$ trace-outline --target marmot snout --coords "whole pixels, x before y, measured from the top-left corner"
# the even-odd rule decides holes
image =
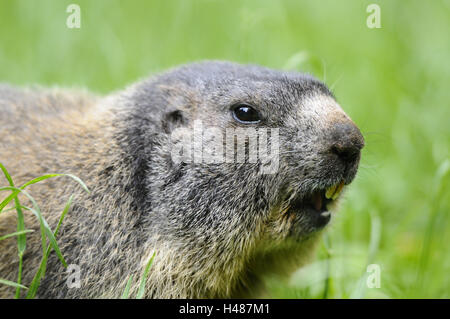
[[[75,192],[75,203],[63,222],[58,240],[68,263],[80,266],[81,288],[69,288],[66,282],[68,274],[54,254],[49,260],[47,273],[38,291],[38,297],[120,297],[129,277],[133,275],[132,293],[137,291],[140,275],[150,255],[155,251],[156,255],[147,283],[146,297],[169,298],[196,298],[250,296],[257,292],[260,277],[269,272],[289,273],[308,259],[321,232],[331,219],[341,192],[355,177],[364,141],[360,131],[339,106],[326,86],[312,77],[293,72],[282,72],[261,67],[224,62],[203,62],[180,67],[136,84],[119,93],[103,98],[84,92],[42,89],[24,90],[0,85],[0,110],[5,116],[0,117],[0,160],[19,184],[44,173],[63,172],[79,176],[92,191],[89,195],[66,179],[55,179],[29,187],[53,229],[68,196]],[[24,264],[24,285],[29,284],[40,262],[41,254],[38,223],[31,216],[26,219],[27,227],[38,231],[29,234]],[[15,281],[17,266],[15,238],[0,241],[3,257],[0,263],[0,277]],[[16,230],[14,211],[0,214],[0,236]],[[0,285],[0,297],[12,294],[14,289]]]

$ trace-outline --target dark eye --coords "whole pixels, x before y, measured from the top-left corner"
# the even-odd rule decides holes
[[[232,109],[233,118],[237,121],[244,124],[253,124],[258,123],[262,120],[259,114],[253,107],[246,104],[239,104],[235,106]]]

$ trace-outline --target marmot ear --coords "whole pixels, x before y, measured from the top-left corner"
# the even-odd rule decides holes
[[[184,117],[184,112],[180,110],[177,110],[164,114],[162,122],[162,127],[164,131],[168,134],[172,132],[175,128],[180,127],[186,124],[187,124],[187,120],[185,116]]]

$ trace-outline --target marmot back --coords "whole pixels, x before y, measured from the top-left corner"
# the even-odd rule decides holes
[[[131,288],[132,295],[137,292],[140,277],[150,256],[157,252],[148,278],[145,298],[203,298],[249,296],[262,293],[261,277],[268,273],[288,274],[308,260],[321,233],[332,217],[341,191],[355,176],[364,142],[361,133],[340,107],[324,84],[310,76],[294,72],[283,72],[256,66],[222,62],[202,62],[179,67],[135,84],[121,92],[105,97],[97,97],[86,92],[38,89],[29,90],[0,86],[0,159],[18,184],[45,173],[69,173],[80,177],[92,191],[88,194],[67,178],[52,179],[29,187],[30,192],[37,200],[45,217],[53,230],[69,195],[75,194],[74,204],[64,220],[57,240],[68,263],[80,267],[81,288],[69,288],[66,281],[69,275],[53,252],[49,260],[46,274],[38,291],[38,298],[120,297],[131,274],[134,279]],[[41,260],[40,233],[35,217],[27,216],[26,227],[36,231],[27,235],[27,248],[24,260],[23,284],[29,284]],[[0,277],[14,281],[17,277],[17,246],[14,237],[0,241],[0,249],[4,256],[0,262]],[[0,236],[16,230],[15,211],[0,213]],[[15,289],[0,285],[0,296],[11,297]]]

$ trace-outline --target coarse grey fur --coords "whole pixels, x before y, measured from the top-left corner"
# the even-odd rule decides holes
[[[359,160],[359,150],[363,144],[362,136],[324,84],[310,76],[294,72],[282,72],[258,66],[212,61],[182,66],[140,82],[124,90],[106,97],[98,97],[86,92],[56,89],[19,89],[4,85],[0,85],[0,160],[10,172],[17,185],[45,173],[69,173],[79,176],[92,191],[89,195],[68,178],[55,178],[29,187],[30,193],[36,197],[50,225],[54,228],[69,194],[76,194],[73,206],[64,221],[57,239],[67,262],[81,267],[81,288],[68,288],[66,281],[69,275],[53,252],[48,262],[47,273],[38,291],[38,298],[113,298],[121,295],[130,276],[134,278],[130,293],[136,294],[143,268],[154,251],[156,256],[148,279],[145,298],[199,298],[255,296],[261,292],[261,276],[275,272],[287,274],[307,261],[313,251],[323,227],[317,224],[317,216],[308,211],[282,212],[294,198],[304,199],[312,193],[344,181],[347,185],[355,176]],[[254,106],[264,119],[254,127],[279,128],[280,146],[279,169],[273,174],[258,174],[259,164],[236,164],[174,163],[170,157],[171,133],[178,127],[190,128],[195,119],[221,129],[246,126],[233,120],[230,107],[243,102]],[[37,268],[42,256],[39,227],[33,217],[27,217],[27,227],[37,231],[28,235],[27,251],[24,262],[24,284],[28,285]],[[2,257],[0,264],[0,277],[15,281],[17,277],[17,247],[14,237],[0,242]],[[332,146],[344,139],[350,140],[358,149],[350,161],[343,161]],[[15,230],[14,210],[0,214],[0,236]],[[7,297],[14,293],[14,289],[0,285],[0,296]]]

